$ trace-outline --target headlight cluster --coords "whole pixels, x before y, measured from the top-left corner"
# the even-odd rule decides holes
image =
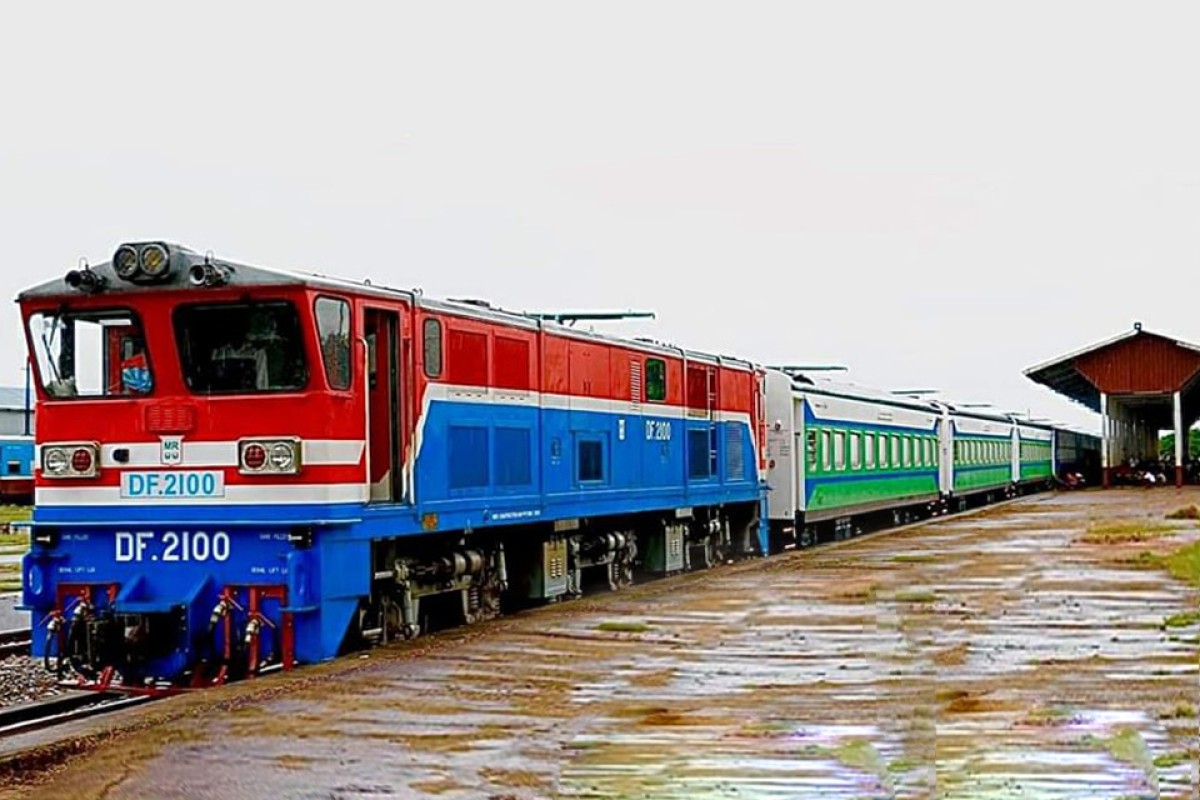
[[[121,279],[133,282],[156,282],[169,277],[171,270],[171,259],[169,250],[165,244],[155,242],[151,243],[125,244],[120,246],[114,254],[112,261],[114,270]]]
[[[301,441],[297,438],[285,439],[249,439],[239,441],[239,469],[242,474],[297,474],[301,467]]]
[[[42,477],[51,478],[93,478],[99,473],[99,448],[93,443],[73,443],[67,444],[43,445],[41,453]]]

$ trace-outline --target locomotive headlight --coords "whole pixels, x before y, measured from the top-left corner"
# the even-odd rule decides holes
[[[239,470],[242,474],[271,475],[297,474],[301,469],[301,441],[297,438],[285,439],[251,439],[239,441]]]
[[[66,449],[56,447],[54,448],[47,448],[43,453],[43,471],[51,475],[60,476],[64,475],[68,470],[70,466],[70,458]]]
[[[89,478],[97,476],[99,469],[99,447],[93,443],[69,443],[44,446],[42,450],[42,468],[43,476],[49,478]]]
[[[271,449],[270,458],[271,466],[275,471],[282,472],[290,472],[294,471],[295,463],[295,454],[293,445],[289,443],[277,443]]]
[[[156,279],[162,277],[168,272],[170,264],[169,255],[166,249],[161,244],[148,244],[141,249],[140,258],[141,269],[147,277]]]
[[[137,251],[131,246],[125,245],[118,248],[113,258],[113,263],[114,269],[119,277],[125,280],[132,280],[138,273],[140,268],[139,263],[139,257]]]

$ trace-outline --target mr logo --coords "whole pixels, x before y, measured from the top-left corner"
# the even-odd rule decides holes
[[[182,464],[182,436],[162,436],[161,439],[161,464],[169,466]]]

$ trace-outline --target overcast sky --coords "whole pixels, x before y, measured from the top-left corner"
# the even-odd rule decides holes
[[[890,388],[939,388],[945,396],[1095,426],[1092,414],[1028,382],[1021,369],[1144,323],[1145,327],[1200,342],[1196,294],[1200,189],[1200,2],[935,2],[610,2],[380,4],[372,12],[325,4],[323,13],[300,12],[295,4],[126,5],[22,3],[5,10],[0,32],[0,239],[5,257],[0,286],[6,296],[75,266],[80,257],[103,262],[123,239],[164,238],[235,260],[423,288],[428,296],[481,297],[514,309],[654,309],[659,318],[613,328],[771,363],[844,363],[858,382]],[[0,315],[0,380],[20,384],[22,356],[15,305]]]

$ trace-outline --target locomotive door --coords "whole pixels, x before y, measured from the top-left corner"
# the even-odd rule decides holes
[[[364,319],[367,348],[367,381],[369,471],[370,501],[383,503],[399,501],[403,496],[403,473],[401,457],[401,436],[402,432],[401,399],[400,317],[396,311],[367,308]]]
[[[718,367],[708,364],[686,361],[685,366],[686,384],[687,464],[689,481],[702,481],[718,479],[718,456],[719,443],[718,432],[718,400],[719,378]]]

